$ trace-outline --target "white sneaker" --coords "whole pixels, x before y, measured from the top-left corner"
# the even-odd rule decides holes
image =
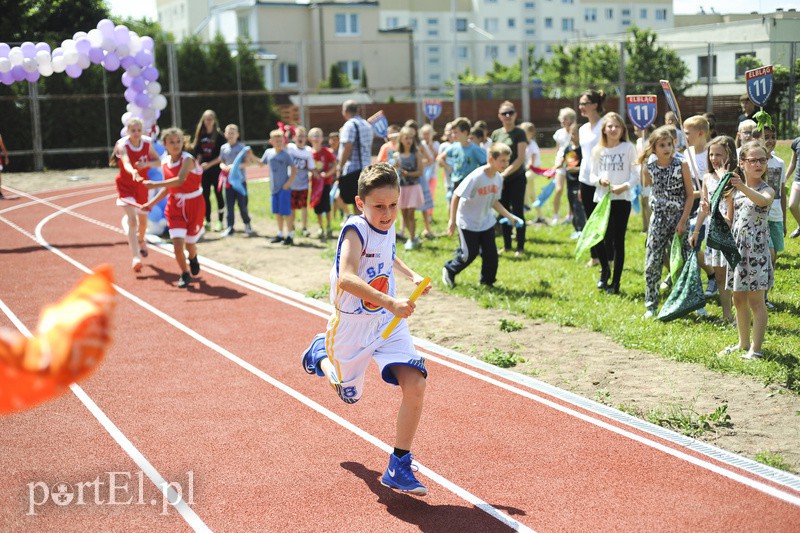
[[[137,273],[141,272],[141,271],[143,267],[142,261],[138,258],[133,258],[132,263],[132,267],[133,272]]]
[[[582,233],[581,231],[574,231],[570,236],[570,240],[575,240],[579,239]]]
[[[559,223],[559,218],[558,216],[554,216],[551,221],[550,224],[552,226],[557,226]]]
[[[643,316],[643,318],[647,319],[651,319],[655,317],[656,315],[655,311],[651,309],[647,309],[647,310]]]
[[[450,288],[454,288],[455,284],[454,278],[447,269],[446,267],[443,267],[442,272],[442,280],[445,285]]]
[[[410,239],[407,239],[404,245],[404,249],[408,251],[413,250],[414,246],[414,242]]]
[[[245,232],[248,236],[252,236],[254,233],[254,232],[250,224],[245,224]]]

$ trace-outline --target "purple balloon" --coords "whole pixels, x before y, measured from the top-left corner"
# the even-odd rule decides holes
[[[40,74],[38,70],[30,72],[26,72],[26,77],[27,81],[32,83],[36,82],[39,78]]]
[[[88,55],[90,61],[94,64],[99,64],[103,61],[104,57],[104,53],[102,49],[98,48],[90,48]]]
[[[21,81],[26,78],[27,73],[22,66],[18,65],[13,67],[10,71],[11,76],[13,77],[14,81]]]
[[[6,85],[10,85],[14,83],[14,81],[13,77],[10,72],[0,73],[0,83],[2,83]]]
[[[106,70],[112,72],[118,69],[120,65],[120,61],[114,52],[110,52],[105,55],[103,61],[103,65]]]
[[[153,63],[153,57],[150,52],[145,50],[141,50],[136,54],[135,58],[136,62],[140,67],[145,68]]]
[[[127,45],[130,41],[130,35],[129,30],[126,26],[122,25],[117,25],[114,30],[114,39],[118,45]]]
[[[154,47],[154,43],[153,39],[149,36],[142,36],[141,39],[142,49],[145,50],[152,51]]]
[[[24,42],[20,47],[23,53],[23,57],[28,58],[35,58],[36,50],[34,43],[30,42]]]
[[[142,71],[142,76],[145,80],[150,81],[155,81],[159,78],[159,73],[157,69],[153,66],[149,66]]]
[[[133,65],[135,64],[135,59],[131,56],[127,56],[122,59],[120,63],[123,68],[127,70],[128,69]]]
[[[146,82],[142,77],[133,78],[130,87],[137,92],[144,92],[146,87]],[[146,107],[145,105],[141,107]]]
[[[77,78],[81,75],[82,71],[81,67],[78,64],[66,65],[65,71],[68,76],[72,78]]]
[[[50,47],[47,43],[43,42],[40,42],[35,45],[35,49],[37,52],[40,51],[45,51],[49,53],[51,52],[51,48]]]
[[[84,37],[76,41],[76,48],[80,55],[88,55],[91,48],[91,44],[88,38]]]
[[[101,31],[104,36],[113,37],[115,27],[113,22],[108,19],[101,19],[97,25],[97,29]]]
[[[8,44],[4,43],[0,43],[0,57],[5,58],[7,58],[9,54],[10,50],[10,48]]]
[[[127,102],[134,103],[136,97],[139,93],[130,88],[127,88],[124,93],[124,97]]]
[[[149,106],[150,102],[150,98],[148,94],[144,93],[138,93],[135,98],[134,103],[140,107],[145,108]]]
[[[126,71],[121,77],[121,81],[122,83],[126,88],[131,86],[133,79]]]

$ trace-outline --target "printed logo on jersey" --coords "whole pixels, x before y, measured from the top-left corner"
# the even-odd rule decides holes
[[[385,273],[371,279],[368,283],[370,286],[383,293],[388,295],[389,287],[389,278]],[[369,312],[376,312],[382,309],[382,307],[362,299],[362,306]]]

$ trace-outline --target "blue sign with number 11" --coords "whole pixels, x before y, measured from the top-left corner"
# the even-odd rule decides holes
[[[630,95],[626,96],[627,112],[632,123],[638,128],[644,130],[654,122],[657,114],[657,97],[654,95]]]

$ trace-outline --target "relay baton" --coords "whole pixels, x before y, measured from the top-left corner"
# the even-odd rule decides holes
[[[410,297],[411,302],[415,302],[429,284],[431,281],[431,277],[425,277],[414,290]],[[383,339],[388,339],[388,338],[399,323],[400,323],[401,319],[400,317],[395,316],[384,330],[381,335]]]

